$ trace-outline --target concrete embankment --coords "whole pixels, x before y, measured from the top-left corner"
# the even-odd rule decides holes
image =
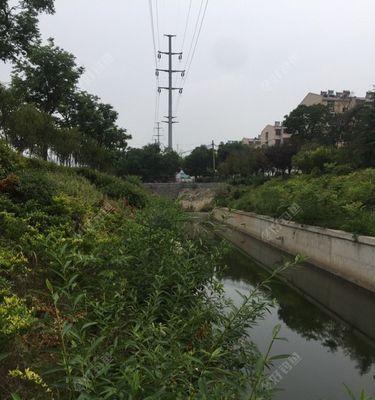
[[[287,256],[302,254],[307,257],[307,261],[296,268],[292,268],[285,271],[280,278],[327,313],[347,324],[357,333],[375,344],[375,238],[363,237],[354,238],[348,233],[298,224],[249,213],[224,209],[215,209],[212,214],[217,222],[215,231],[263,266],[271,270],[276,265],[284,261]]]
[[[288,254],[294,255],[301,254],[307,257],[308,263],[320,268],[359,286],[375,293],[375,237],[356,236],[346,232],[305,225],[246,212],[218,208],[213,211],[213,217],[218,221],[235,230]],[[234,243],[238,245],[244,244],[233,239]],[[241,237],[240,241],[246,241],[246,237]],[[249,254],[255,258],[257,254]]]
[[[215,191],[218,185],[217,183],[147,183],[143,186],[153,193],[179,202],[183,209],[194,212],[198,212],[210,210],[211,211],[215,196]]]
[[[180,183],[173,182],[169,183],[144,183],[143,186],[155,194],[174,200],[175,200],[179,197],[180,193],[187,189],[193,191],[215,190],[219,184],[215,183],[194,183],[184,182]]]

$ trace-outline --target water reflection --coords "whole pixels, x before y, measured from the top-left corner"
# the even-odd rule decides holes
[[[356,369],[360,375],[370,374],[371,369],[375,364],[375,348],[360,337],[354,332],[352,328],[332,318],[315,305],[311,303],[298,293],[292,290],[284,283],[276,279],[270,286],[270,291],[264,290],[264,295],[273,297],[277,302],[277,315],[280,321],[283,321],[290,329],[309,341],[313,340],[318,342],[331,353],[335,353],[341,350],[345,355],[355,362]],[[231,281],[240,289],[248,289],[265,279],[268,273],[250,261],[249,258],[233,248],[227,256],[227,263],[229,267],[224,273],[223,278]]]

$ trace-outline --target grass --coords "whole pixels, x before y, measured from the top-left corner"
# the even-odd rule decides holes
[[[274,178],[260,186],[240,187],[225,187],[218,193],[217,202],[218,206],[228,206],[232,208],[275,217],[279,217],[289,209],[293,204],[298,205],[300,212],[293,216],[294,221],[302,223],[347,231],[357,235],[359,234],[375,236],[375,169],[367,169],[340,176],[329,174],[318,177],[311,175],[303,175],[295,176],[289,179]]]

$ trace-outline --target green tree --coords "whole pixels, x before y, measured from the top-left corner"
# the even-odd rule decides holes
[[[213,161],[212,151],[202,144],[201,146],[195,148],[191,153],[191,154],[185,157],[183,164],[184,169],[188,174],[196,177],[201,176],[207,176],[212,173]]]
[[[172,181],[170,180],[175,180],[176,173],[180,170],[182,162],[181,158],[176,152],[172,151],[166,151],[163,153],[162,162],[162,170],[163,180]]]
[[[11,90],[4,85],[0,83],[0,131],[3,139],[8,140],[8,125],[9,119],[12,113],[17,106],[18,102]]]
[[[83,68],[77,66],[73,55],[54,45],[53,39],[50,39],[47,45],[41,46],[34,46],[29,52],[28,58],[17,62],[13,71],[12,80],[12,87],[19,97],[25,101],[33,104],[42,112],[52,116],[57,120],[59,119],[59,111],[74,95],[79,78],[83,72]],[[52,142],[54,138],[50,138],[45,142],[42,154],[43,159],[47,159],[48,155],[48,142]]]
[[[320,146],[316,148],[310,148],[304,149],[297,153],[293,158],[293,166],[298,169],[304,173],[310,173],[313,171],[320,173],[324,173],[326,164],[331,164],[336,162],[338,150],[332,147]]]
[[[219,145],[217,154],[218,162],[219,164],[226,161],[229,156],[234,152],[243,149],[245,145],[243,143],[239,142],[229,142],[225,143],[221,142]]]
[[[292,167],[292,160],[293,156],[297,153],[297,147],[294,143],[289,141],[279,145],[268,147],[263,151],[265,155],[268,160],[268,164],[270,168],[276,170],[276,172],[280,172],[284,175],[286,171],[290,174]]]
[[[99,146],[111,151],[124,151],[127,147],[127,141],[132,137],[128,135],[126,130],[117,126],[118,114],[110,104],[101,103],[99,97],[90,94],[86,92],[76,92],[71,97],[69,103],[64,104],[61,108],[65,126],[78,128],[81,133],[96,141]]]
[[[181,165],[181,160],[177,153],[170,151],[162,151],[157,144],[149,144],[140,149],[134,148],[129,149],[126,153],[125,159],[120,162],[119,175],[135,175],[141,177],[143,181],[147,182],[162,181],[170,181],[175,179],[175,175],[178,171]]]
[[[19,95],[27,102],[33,103],[42,111],[52,115],[59,111],[62,106],[73,97],[77,87],[78,81],[84,70],[83,68],[76,65],[75,58],[71,53],[65,51],[59,47],[54,45],[54,41],[49,39],[48,44],[43,46],[35,46],[31,48],[27,58],[17,62],[14,68],[12,78],[12,85]]]
[[[0,0],[0,60],[4,62],[7,61],[14,61],[19,56],[25,55],[29,51],[30,47],[35,45],[39,42],[38,14],[43,12],[51,14],[54,13],[54,0],[20,0],[16,1],[6,0]]]
[[[46,144],[51,145],[51,138],[53,138],[56,133],[56,128],[53,120],[51,116],[39,110],[32,104],[25,103],[12,112],[6,123],[7,137],[8,141],[15,149],[21,153],[28,149],[31,154],[42,156]]]
[[[326,106],[320,104],[311,106],[301,105],[299,106],[288,115],[285,118],[284,125],[286,128],[288,133],[292,134],[292,140],[297,144],[301,146],[301,144],[314,142],[320,144],[329,145],[333,145],[337,142],[338,138],[334,135],[334,131],[332,129],[332,122],[334,117]]]
[[[365,104],[353,112],[348,115],[345,128],[342,132],[344,158],[346,162],[350,163],[355,167],[375,167],[375,100],[370,103]]]
[[[245,177],[249,176],[255,173],[256,169],[256,155],[254,149],[248,146],[241,144],[241,147],[233,147],[226,157],[226,161],[221,163],[219,166],[219,171],[222,176],[226,177],[238,175],[238,176]]]

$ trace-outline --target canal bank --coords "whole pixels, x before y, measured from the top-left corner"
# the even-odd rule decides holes
[[[277,219],[249,212],[219,208],[214,209],[212,214],[214,219],[220,223],[224,224],[233,230],[241,232],[250,238],[254,238],[283,252],[291,255],[302,254],[307,258],[309,263],[323,270],[340,277],[360,287],[375,293],[375,237],[363,236],[357,236],[347,232],[313,226],[299,224],[291,221],[293,214],[298,213],[298,205],[286,215],[289,219]]]
[[[375,345],[375,294],[321,268],[317,267],[310,262],[306,261],[297,268],[286,270],[280,278],[307,299],[332,317],[348,325],[358,336]],[[226,219],[224,223],[215,220],[214,227],[215,233],[223,237],[258,263],[270,271],[279,264],[291,258],[291,254],[269,243],[255,238],[242,230],[228,224]]]

